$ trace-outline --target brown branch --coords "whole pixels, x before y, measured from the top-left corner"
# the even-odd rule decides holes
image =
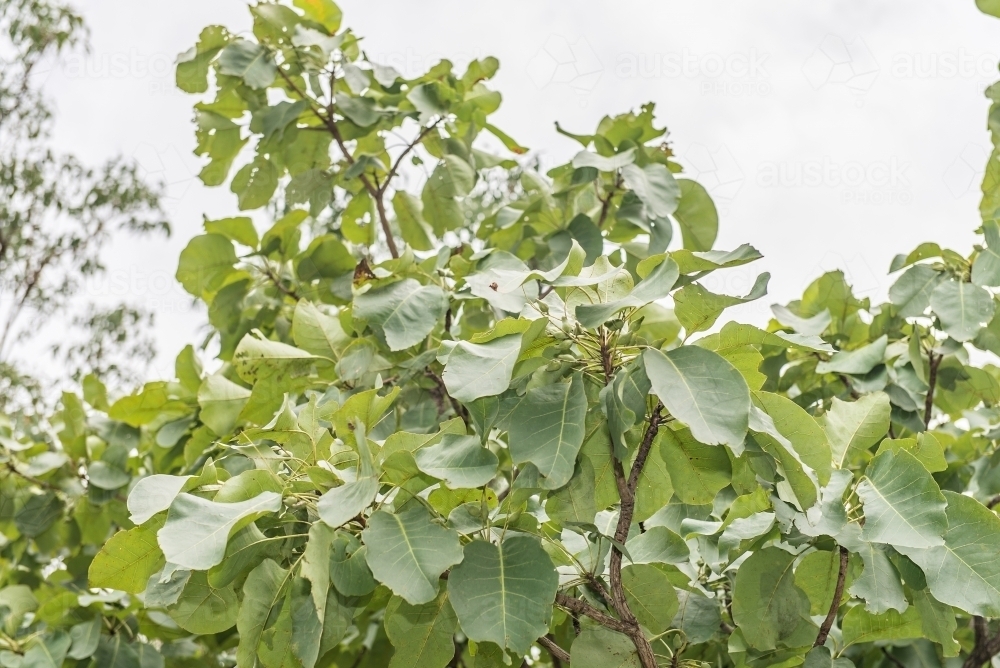
[[[838,378],[846,387],[849,392],[851,397],[856,400],[861,396],[853,386],[847,376],[841,373],[842,374],[838,374]]]
[[[888,648],[882,646],[881,651],[885,656],[892,664],[898,668],[907,668],[903,663],[896,658],[896,657],[889,653]]]
[[[821,626],[813,646],[818,647],[824,645],[827,639],[833,624],[836,618],[843,594],[844,587],[849,558],[849,552],[845,547],[839,547],[840,563],[838,577],[832,601],[828,613]]]
[[[463,405],[450,395],[444,382],[441,376],[428,368],[425,371],[426,375],[433,380],[441,397],[446,397],[449,401],[452,408],[457,416],[461,417],[468,427],[470,417],[468,411]],[[439,409],[442,407],[439,404]]]
[[[443,117],[440,117],[430,125],[424,127],[413,142],[407,145],[401,154],[397,158],[395,162],[389,170],[385,183],[379,188],[379,192],[383,194],[394,176],[395,176],[404,158],[422,141],[424,137],[440,123]]]
[[[616,191],[621,186],[621,175],[616,173],[616,179],[615,183],[609,191],[605,199],[597,198],[602,202],[602,206],[597,225],[599,229],[603,227],[609,212],[611,201]]]
[[[987,621],[982,616],[974,616],[972,620],[975,642],[973,649],[963,664],[963,668],[979,668],[990,661],[994,655],[1000,653],[1000,630],[993,636],[989,636],[989,629]]]
[[[932,414],[933,402],[938,370],[944,355],[940,354],[935,357],[934,352],[929,352],[929,365],[928,388],[925,402],[924,425],[926,429],[929,425]]]
[[[635,507],[635,493],[641,473],[662,421],[662,404],[658,403],[648,418],[648,424],[628,478],[620,488],[621,502],[615,536],[616,545],[612,547],[610,562],[610,579],[611,599],[617,613],[630,629],[627,634],[632,640],[644,668],[657,668],[658,664],[652,649],[627,601],[621,575],[623,554],[617,546],[626,542],[631,525]]]
[[[573,613],[589,617],[603,626],[615,631],[628,635],[633,632],[633,628],[626,624],[622,621],[607,614],[583,600],[559,592],[557,593],[555,603],[559,606]]]
[[[299,89],[282,68],[278,66],[277,71],[282,78],[295,92],[299,97],[307,102],[315,116],[322,121],[332,135],[345,159],[349,165],[354,165],[356,161],[349,151],[333,117],[334,99],[333,86],[335,80],[332,72],[331,79],[330,103],[327,108],[328,113],[324,114],[313,105],[312,98],[308,97]],[[399,252],[392,234],[382,197],[383,193],[382,189],[376,187],[363,173],[357,176],[375,202],[381,225],[390,253],[394,259],[399,257]]]
[[[556,666],[560,666],[564,663],[570,663],[570,654],[562,648],[549,636],[543,636],[536,641],[550,653]]]
[[[998,504],[1000,504],[1000,493],[990,498],[985,505],[987,508],[992,509]]]

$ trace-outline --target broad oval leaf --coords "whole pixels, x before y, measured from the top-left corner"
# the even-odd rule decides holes
[[[522,337],[519,333],[498,338],[483,344],[475,344],[464,341],[458,342],[448,356],[444,372],[442,377],[451,396],[463,402],[470,402],[482,397],[500,394],[509,387],[514,366],[520,351]]]
[[[366,557],[374,577],[412,605],[420,605],[433,600],[438,594],[438,585],[441,574],[450,567],[462,561],[463,556],[458,533],[433,522],[429,513],[422,504],[415,504],[407,510],[394,514],[380,509],[369,518],[367,527],[362,533],[363,540],[368,549]]]
[[[918,460],[907,452],[890,450],[877,455],[868,466],[865,479],[857,485],[857,493],[864,505],[865,521],[861,536],[863,540],[901,547],[921,548],[944,544],[943,536],[948,527],[948,520],[945,511],[947,501],[931,475]]]
[[[278,512],[281,508],[282,494],[265,492],[249,500],[236,503],[218,503],[185,493],[179,494],[171,505],[165,524],[156,535],[167,561],[180,567],[192,570],[206,570],[221,562],[224,556],[229,537],[232,532],[264,514]]]
[[[515,463],[532,462],[546,479],[544,484],[547,489],[557,489],[567,484],[573,475],[576,459],[585,438],[585,420],[588,405],[581,374],[575,374],[569,383],[557,383],[529,390],[512,413],[508,437],[510,454]]]
[[[447,309],[447,299],[442,289],[435,285],[422,285],[414,279],[407,279],[388,286],[359,295],[354,300],[353,313],[354,317],[374,323],[382,328],[390,350],[397,351],[409,348],[425,340]]]
[[[517,534],[497,545],[477,539],[465,546],[463,562],[452,569],[448,582],[448,592],[465,636],[477,642],[490,641],[523,657],[532,643],[547,632],[558,583],[558,576],[548,555],[535,538]]]
[[[651,349],[644,351],[643,357],[653,393],[659,398],[670,413],[689,427],[695,439],[708,445],[725,444],[737,449],[741,446],[749,427],[750,392],[746,382],[738,370],[718,354],[696,346],[684,346],[665,353]]]
[[[450,489],[475,488],[485,485],[495,477],[499,461],[496,455],[482,444],[478,437],[452,434],[445,434],[437,444],[417,450],[414,454],[415,461],[420,470],[432,476],[446,481]]]

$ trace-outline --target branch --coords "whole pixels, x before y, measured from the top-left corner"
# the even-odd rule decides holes
[[[627,601],[621,576],[622,560],[623,556],[617,545],[625,543],[631,526],[635,507],[635,493],[642,470],[663,419],[661,412],[662,405],[658,402],[648,419],[648,424],[627,481],[620,486],[621,502],[615,536],[616,545],[613,546],[610,561],[610,579],[611,597],[616,611],[630,629],[627,633],[635,645],[643,668],[657,668],[658,664],[652,649]],[[615,458],[620,468],[622,463]]]
[[[609,212],[611,202],[616,190],[620,187],[621,181],[620,174],[616,173],[616,180],[614,184],[607,194],[606,198],[602,199],[602,206],[597,226],[600,229],[606,221],[607,216]]]
[[[944,355],[940,353],[936,358],[933,352],[929,352],[929,365],[928,388],[925,402],[924,427],[928,428],[932,413],[934,395],[937,378],[938,368],[942,360]]]
[[[832,601],[828,613],[821,626],[813,646],[818,647],[824,645],[827,639],[833,624],[836,618],[843,594],[849,557],[849,552],[845,547],[839,547],[840,563],[838,577]]]
[[[331,72],[331,102],[327,109],[329,114],[325,115],[312,104],[312,98],[307,97],[294,83],[281,67],[277,67],[277,71],[283,79],[303,100],[307,101],[314,115],[323,122],[333,137],[349,165],[353,165],[355,160],[349,151],[332,115],[333,107],[333,90],[334,78]],[[382,198],[382,188],[377,188],[363,173],[357,176],[375,202],[381,225],[390,253],[394,259],[399,258],[399,252],[392,234]]]
[[[570,663],[570,654],[562,648],[552,639],[548,636],[543,636],[537,640],[538,644],[545,648],[550,654],[555,662],[564,663]]]
[[[632,632],[632,628],[620,620],[610,616],[583,600],[559,592],[556,596],[556,604],[571,612],[589,617],[603,626],[615,631],[628,635]]]
[[[390,169],[387,175],[385,183],[379,188],[379,192],[383,194],[394,176],[395,176],[404,158],[421,142],[423,138],[439,124],[444,119],[440,117],[433,123],[423,128],[414,141],[406,146],[402,153],[398,156],[395,162]]]
[[[989,629],[987,621],[982,616],[974,616],[972,622],[975,638],[975,643],[973,649],[963,664],[963,668],[980,668],[984,664],[990,662],[993,656],[1000,653],[1000,630],[994,636],[989,636]]]

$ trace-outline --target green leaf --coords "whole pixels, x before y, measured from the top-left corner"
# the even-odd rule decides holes
[[[168,509],[173,500],[192,476],[178,476],[159,474],[155,474],[141,479],[137,482],[130,492],[127,501],[127,507],[131,514],[129,519],[136,525],[142,525],[158,513]]]
[[[220,54],[218,61],[220,73],[240,77],[250,87],[256,89],[266,88],[274,82],[278,68],[266,47],[247,40],[240,39],[232,42],[225,47]]]
[[[585,419],[588,405],[581,374],[575,374],[569,382],[558,383],[529,390],[513,411],[508,436],[509,449],[512,460],[517,464],[532,462],[546,479],[544,484],[547,489],[557,489],[567,484],[573,475],[577,456],[582,446],[585,434]]]
[[[822,421],[830,443],[834,465],[839,468],[843,468],[854,461],[863,452],[883,438],[889,427],[890,405],[888,396],[880,391],[864,395],[854,402],[844,402],[835,397],[829,410]]]
[[[415,197],[403,191],[397,191],[394,195],[392,201],[393,209],[396,215],[396,221],[404,241],[416,250],[425,251],[434,249],[434,232],[430,225],[424,220],[422,203]]]
[[[337,591],[346,596],[364,596],[372,592],[377,586],[367,562],[367,547],[363,545],[358,537],[343,530],[337,531],[330,547],[330,558],[328,562],[330,579]]]
[[[985,237],[986,245],[978,254],[972,265],[971,278],[972,283],[981,286],[1000,286],[1000,225],[994,220],[988,220],[983,223],[982,229]]]
[[[689,427],[696,441],[710,445],[725,444],[737,449],[741,446],[748,430],[750,403],[749,389],[741,374],[728,362],[717,354],[696,346],[683,346],[665,353],[651,349],[644,351],[643,357],[647,372],[652,384],[652,390],[671,414]]]
[[[600,326],[621,310],[628,308],[639,308],[669,295],[679,276],[677,265],[672,259],[666,258],[658,265],[626,295],[620,298],[602,303],[578,305],[575,310],[576,317],[583,326],[594,328]]]
[[[217,435],[222,436],[230,434],[238,422],[239,416],[251,395],[251,391],[218,374],[206,376],[199,388],[197,397],[200,408],[199,419]]]
[[[386,606],[385,619],[386,633],[396,650],[388,668],[444,668],[456,654],[453,636],[457,626],[457,619],[448,598],[447,590],[442,590],[435,599],[424,604],[413,606],[398,597],[393,597]]]
[[[193,572],[175,605],[169,611],[170,616],[182,628],[192,633],[201,635],[219,633],[233,627],[236,623],[240,606],[235,593],[231,587],[216,588],[209,585],[206,572]]]
[[[280,493],[265,492],[249,500],[235,503],[218,503],[189,494],[180,493],[170,506],[166,522],[157,534],[157,540],[168,562],[192,570],[206,570],[222,562],[230,534],[265,514],[278,512],[282,507]]]
[[[690,550],[682,538],[665,526],[654,526],[627,541],[625,546],[629,555],[625,558],[632,564],[667,563],[686,563],[690,557]]]
[[[754,301],[766,295],[770,274],[765,272],[759,275],[749,293],[743,297],[715,294],[697,283],[688,284],[674,294],[675,314],[688,335],[711,328],[725,309],[729,307]]]
[[[667,428],[661,428],[657,437],[661,457],[667,466],[676,495],[682,502],[694,505],[702,505],[711,503],[720,490],[730,484],[732,477],[731,462],[724,449],[717,446],[706,445],[695,440],[690,431],[685,429],[675,432]]]
[[[588,625],[582,629],[580,635],[575,639],[571,648],[571,665],[575,668],[641,668],[641,663],[634,644],[627,636],[599,626],[592,626]]]
[[[818,550],[805,555],[795,570],[795,583],[806,595],[810,602],[810,616],[826,615],[832,602],[840,569],[840,556],[838,551]]]
[[[163,565],[164,556],[157,542],[157,532],[163,526],[164,518],[159,516],[151,519],[148,523],[114,535],[94,558],[89,568],[89,582],[91,587],[116,589],[130,593],[138,593],[144,590],[151,575]]]
[[[887,451],[875,457],[866,469],[866,477],[857,485],[857,493],[864,505],[865,521],[861,536],[863,540],[901,547],[921,548],[944,544],[943,536],[949,525],[945,510],[947,502],[933,478],[915,457],[904,451],[895,452]]]
[[[266,624],[274,608],[280,604],[281,599],[288,572],[280,567],[272,560],[266,559],[250,573],[243,587],[243,600],[239,608],[237,619],[237,626],[240,640],[237,646],[237,667],[242,668],[254,668],[257,661],[257,655]]]
[[[52,634],[47,634],[36,640],[23,656],[23,660],[20,664],[20,668],[61,668],[72,641],[69,635],[61,631],[57,631]]]
[[[581,151],[574,156],[572,160],[572,166],[577,169],[584,167],[594,167],[600,171],[613,172],[635,162],[635,148],[631,147],[619,153],[609,156],[605,156],[586,150]]]
[[[670,627],[679,604],[676,593],[667,574],[652,564],[627,565],[621,572],[622,583],[629,606],[641,625],[656,635]]]
[[[882,546],[861,541],[854,551],[860,554],[864,565],[862,573],[849,588],[850,594],[866,600],[865,609],[874,614],[880,614],[892,608],[902,613],[908,606],[900,576]]]
[[[337,358],[352,340],[344,331],[338,319],[324,313],[307,300],[300,300],[296,305],[292,325],[292,336],[295,342],[296,346],[315,355],[332,359]]]
[[[842,622],[843,644],[848,647],[853,644],[886,640],[900,640],[923,637],[920,615],[915,606],[911,607],[904,613],[900,613],[892,609],[879,615],[874,615],[865,610],[863,606],[857,606],[848,611]]]
[[[832,468],[831,459],[831,450],[826,433],[816,419],[794,402],[784,396],[768,392],[753,392],[753,398],[772,419],[778,432],[788,440],[803,462],[815,471],[821,485],[827,485]]]
[[[101,635],[102,625],[102,621],[100,617],[94,617],[92,620],[75,625],[70,630],[69,634],[72,641],[72,645],[68,652],[69,658],[80,660],[90,658],[97,649]]]
[[[427,603],[437,596],[440,576],[445,570],[462,561],[462,551],[458,533],[435,523],[423,505],[416,504],[395,515],[380,509],[370,517],[362,538],[368,549],[366,557],[373,576],[412,605]]]
[[[818,362],[816,369],[816,373],[839,373],[859,375],[866,374],[883,361],[887,344],[887,338],[884,334],[872,343],[852,351],[841,351],[834,354],[829,361]]]
[[[914,605],[920,614],[922,629],[925,637],[941,645],[946,658],[958,656],[960,649],[960,644],[954,639],[954,634],[957,629],[956,615],[952,607],[943,604],[934,598],[925,590],[912,591]]]
[[[219,234],[231,240],[256,250],[259,242],[258,234],[251,219],[245,216],[240,216],[204,222],[204,228],[208,234]]]
[[[216,291],[220,287],[224,278],[233,272],[237,259],[232,242],[224,236],[217,234],[206,234],[192,238],[180,255],[176,277],[187,292],[198,298],[202,298],[204,293]]]
[[[355,479],[333,488],[324,493],[317,503],[317,512],[321,520],[332,528],[338,528],[358,515],[373,502],[378,491],[379,483],[365,431],[365,423],[361,420],[371,417],[370,415],[357,415],[362,419],[352,425],[353,433],[359,456],[359,462]],[[338,433],[347,433],[350,429],[342,429],[338,426]],[[349,401],[344,408],[349,409]],[[377,418],[371,421],[377,423]]]
[[[1000,615],[1000,560],[996,559],[1000,551],[1000,518],[974,499],[946,490],[948,527],[944,535],[944,544],[924,549],[900,547],[900,551],[916,563],[924,571],[930,591],[936,599],[947,605],[952,605],[972,615],[995,617]]]
[[[904,450],[915,456],[925,468],[932,473],[945,471],[948,467],[943,446],[933,434],[929,432],[919,433],[916,438],[896,439],[887,438],[880,443],[877,454],[888,450],[897,451]]]
[[[452,569],[448,582],[449,596],[465,635],[476,642],[491,641],[523,657],[537,638],[547,633],[558,583],[558,576],[548,555],[535,538],[515,534],[497,546],[478,539],[465,545],[463,562]]]
[[[622,176],[627,187],[633,191],[646,206],[648,218],[665,218],[675,213],[678,207],[678,201],[681,196],[680,186],[668,169],[660,163],[651,163],[643,167],[633,164],[624,165],[621,170]]]
[[[304,550],[300,575],[311,582],[310,592],[320,623],[324,621],[326,605],[330,583],[330,569],[331,545],[336,531],[322,522],[314,522],[308,531],[308,541]]]
[[[238,197],[238,207],[241,211],[255,209],[265,206],[269,202],[277,187],[280,174],[276,165],[269,159],[259,156],[253,161],[245,165],[234,175],[230,188]]]
[[[447,310],[447,300],[443,291],[436,285],[424,286],[414,279],[408,279],[359,295],[354,299],[353,316],[381,326],[390,349],[396,351],[406,349],[424,341]]]
[[[931,308],[938,317],[945,332],[955,340],[961,342],[969,341],[975,338],[984,325],[991,321],[996,306],[990,293],[977,285],[951,279],[943,281],[935,288],[931,295]]]
[[[564,525],[569,522],[592,524],[597,511],[594,495],[596,485],[594,467],[586,455],[578,458],[573,476],[568,484],[547,497],[545,506],[546,514],[553,520]]]
[[[229,38],[228,32],[220,26],[207,26],[200,34],[198,44],[177,58],[176,85],[182,90],[189,93],[205,93],[208,87],[207,73],[211,61],[227,42]]]
[[[635,361],[617,372],[613,380],[601,392],[601,408],[608,420],[609,432],[615,445],[615,454],[620,459],[625,459],[628,448],[625,436],[627,432],[645,417],[647,399],[651,386],[640,357]]]
[[[751,646],[760,650],[771,650],[794,637],[802,626],[815,628],[809,617],[810,602],[804,592],[796,586],[793,571],[795,556],[775,547],[769,547],[752,554],[739,568],[736,575],[732,603],[732,612],[734,620]]]
[[[465,341],[459,341],[448,355],[444,372],[442,377],[451,396],[462,402],[470,402],[482,397],[500,394],[508,388],[515,363],[520,352],[522,338],[519,333],[498,338],[483,344],[475,344]]]
[[[722,620],[718,600],[709,598],[701,594],[678,589],[679,608],[671,625],[684,632],[688,642],[694,644],[705,642],[713,638],[720,629]]]
[[[414,454],[415,461],[420,470],[436,478],[444,480],[450,489],[476,488],[484,486],[495,477],[499,461],[496,455],[487,448],[483,447],[478,437],[445,434],[437,444],[417,450]]]
[[[680,189],[680,198],[673,216],[680,226],[684,248],[693,251],[710,251],[717,237],[718,231],[718,215],[715,205],[707,191],[702,185],[694,181],[686,179],[676,179]]]
[[[104,668],[143,668],[138,653],[133,645],[128,644],[120,634],[115,636],[101,636],[97,650],[93,656],[92,665]]]
[[[341,10],[333,0],[293,0],[293,4],[304,11],[307,17],[319,23],[332,35],[337,33],[341,27],[342,14]]]
[[[889,294],[890,301],[896,306],[898,315],[904,318],[922,315],[930,305],[931,295],[943,277],[942,273],[926,265],[914,265],[905,271],[893,285],[890,289]]]

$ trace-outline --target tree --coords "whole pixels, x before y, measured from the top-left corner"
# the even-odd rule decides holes
[[[714,295],[699,283],[705,275],[759,259],[752,246],[713,251],[718,219],[707,192],[683,174],[648,106],[603,120],[571,162],[543,175],[479,148],[485,131],[516,155],[524,149],[488,121],[501,100],[486,86],[498,63],[476,60],[460,75],[446,60],[414,80],[368,61],[330,0],[255,5],[253,39],[210,26],[178,63],[178,84],[190,93],[212,93],[197,104],[198,152],[209,157],[202,180],[232,188],[242,211],[272,205],[281,215],[262,235],[245,215],[208,222],[181,254],[177,280],[207,306],[223,366],[206,375],[190,346],[178,356],[175,381],[157,381],[110,403],[102,384],[85,382],[83,399],[68,392],[50,429],[5,433],[0,587],[0,665],[44,665],[195,666],[284,667],[715,666],[981,666],[1000,650],[1000,524],[996,449],[1000,369],[970,361],[973,350],[1000,352],[994,289],[1000,286],[1000,236],[991,166],[984,184],[982,244],[968,256],[927,243],[892,263],[899,276],[885,305],[856,298],[840,272],[823,275],[797,301],[776,308],[767,329],[719,320],[726,307],[765,295],[766,273],[745,296]],[[419,194],[399,188],[401,173],[428,168]],[[244,145],[254,140],[254,155],[229,178]],[[487,188],[518,169],[518,188]]]
[[[67,6],[50,0],[1,0],[0,21],[6,63],[0,73],[0,251],[0,404],[7,411],[44,405],[48,379],[38,377],[38,370],[13,360],[19,343],[29,338],[38,339],[38,331],[57,315],[71,326],[54,343],[54,353],[70,366],[69,379],[78,380],[91,371],[116,383],[136,382],[153,356],[142,326],[152,315],[129,305],[90,305],[73,315],[84,280],[104,271],[102,253],[113,233],[120,230],[141,234],[170,233],[159,204],[159,189],[142,181],[133,164],[117,158],[98,168],[86,167],[71,155],[60,155],[47,146],[52,115],[37,79],[38,65],[59,56],[68,48],[81,45],[86,37],[82,19]],[[129,352],[127,359],[109,350],[119,345]]]

